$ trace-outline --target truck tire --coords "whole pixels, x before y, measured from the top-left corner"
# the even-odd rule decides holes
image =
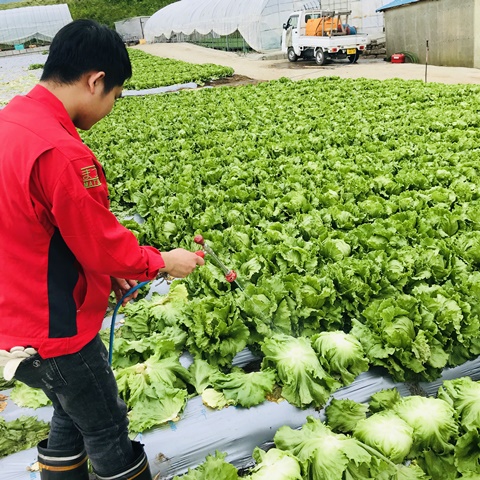
[[[320,47],[315,53],[315,60],[317,64],[318,65],[322,66],[323,65],[326,63],[326,56],[322,49]]]
[[[356,64],[358,60],[360,55],[358,51],[354,54],[352,54],[347,56],[349,63],[354,64],[355,62]]]
[[[287,51],[287,56],[289,61],[291,62],[295,62],[297,61],[299,57],[296,54],[293,48],[294,47],[289,47]]]

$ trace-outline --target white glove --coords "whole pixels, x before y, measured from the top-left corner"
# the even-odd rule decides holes
[[[18,346],[17,347],[13,347],[10,351],[0,350],[0,367],[4,366],[3,375],[6,381],[12,380],[19,365],[24,359],[28,357],[37,353],[35,349],[30,347],[26,348]]]

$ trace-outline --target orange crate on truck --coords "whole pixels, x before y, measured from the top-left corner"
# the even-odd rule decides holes
[[[306,36],[326,36],[332,34],[330,33],[337,34],[343,32],[342,24],[339,18],[329,17],[320,17],[322,18],[311,19],[307,20],[306,25]]]

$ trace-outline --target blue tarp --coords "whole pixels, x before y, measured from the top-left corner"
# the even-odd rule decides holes
[[[422,0],[395,0],[387,4],[376,10],[376,12],[380,12],[393,8],[413,3],[415,3]]]

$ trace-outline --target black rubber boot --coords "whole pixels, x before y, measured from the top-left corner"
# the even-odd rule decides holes
[[[47,449],[47,440],[44,440],[37,445],[38,455],[38,460],[40,471],[40,476],[41,480],[89,480],[87,456],[85,449],[81,451],[68,451]]]
[[[147,457],[141,443],[133,441],[132,445],[135,456],[136,459],[130,464],[125,467],[120,471],[110,474],[107,476],[101,476],[96,474],[98,480],[152,480],[152,477]]]

